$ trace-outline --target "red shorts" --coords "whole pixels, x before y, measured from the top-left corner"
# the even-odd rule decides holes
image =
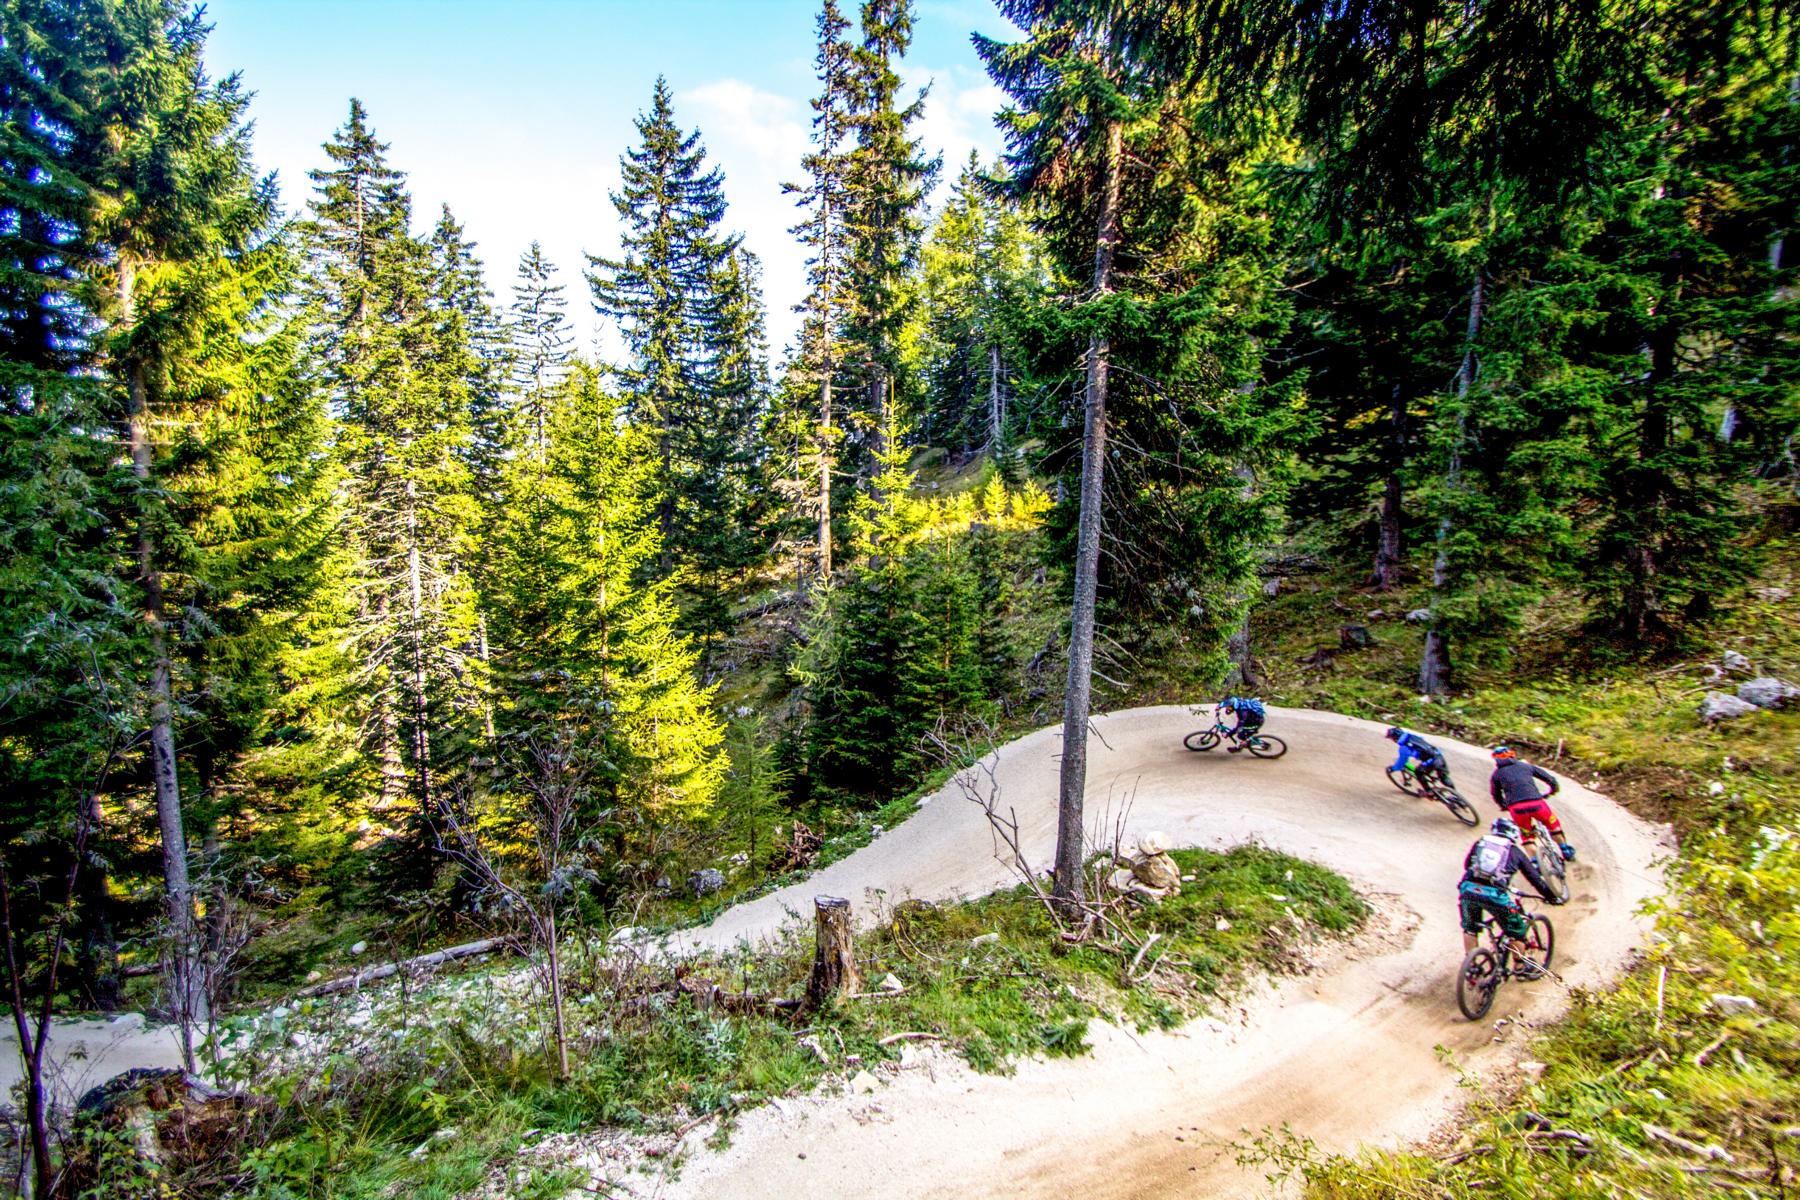
[[[1508,808],[1508,813],[1521,830],[1522,840],[1529,842],[1534,838],[1534,822],[1541,823],[1553,834],[1561,833],[1561,824],[1545,798],[1540,798],[1516,803]]]

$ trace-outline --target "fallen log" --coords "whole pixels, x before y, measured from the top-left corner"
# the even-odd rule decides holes
[[[505,949],[509,946],[509,938],[494,937],[454,946],[406,960],[372,967],[338,979],[323,982],[303,988],[295,993],[296,998],[312,998],[337,994],[357,989],[366,984],[391,977],[403,971],[426,970],[451,962]]]

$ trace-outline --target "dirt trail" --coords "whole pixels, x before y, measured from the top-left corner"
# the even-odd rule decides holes
[[[1180,738],[1199,723],[1185,707],[1159,707],[1115,713],[1095,720],[1101,739],[1091,750],[1088,811],[1103,828],[1130,802],[1129,831],[1162,830],[1178,845],[1223,848],[1253,840],[1332,867],[1381,900],[1383,925],[1313,975],[1284,981],[1238,1001],[1239,1012],[1170,1033],[1138,1036],[1101,1026],[1089,1058],[1024,1063],[1012,1077],[980,1077],[941,1060],[863,1098],[813,1097],[748,1113],[723,1153],[700,1150],[656,1194],[672,1198],[1074,1197],[1249,1196],[1268,1192],[1261,1170],[1241,1168],[1224,1142],[1283,1124],[1331,1152],[1424,1137],[1456,1103],[1458,1074],[1436,1051],[1444,1046],[1461,1068],[1482,1068],[1518,1055],[1526,1033],[1495,1032],[1498,1016],[1543,1021],[1565,1007],[1568,986],[1597,986],[1618,970],[1642,936],[1639,902],[1661,890],[1657,860],[1667,853],[1661,831],[1568,779],[1556,807],[1582,857],[1571,873],[1572,901],[1554,914],[1560,984],[1507,985],[1487,1022],[1468,1024],[1455,1010],[1452,981],[1461,950],[1453,897],[1463,854],[1474,835],[1436,804],[1401,795],[1382,777],[1390,746],[1375,722],[1301,710],[1272,709],[1268,726],[1292,747],[1283,760],[1186,752]],[[979,894],[1011,881],[980,812],[951,785],[897,830],[804,883],[729,911],[677,944],[719,946],[766,937],[820,894],[846,895],[866,911],[879,891],[889,901]],[[1059,730],[1046,728],[997,752],[1002,803],[1016,808],[1027,853],[1040,866],[1052,857]],[[1439,738],[1458,782],[1487,818],[1485,751]]]

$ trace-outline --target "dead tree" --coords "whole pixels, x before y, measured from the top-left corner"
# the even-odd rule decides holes
[[[815,955],[807,988],[808,1008],[819,1008],[840,992],[852,993],[860,990],[860,977],[855,964],[850,903],[847,899],[820,895],[815,900],[815,920],[816,940]]]
[[[523,827],[535,854],[535,881],[508,868],[463,802],[446,806],[446,850],[468,868],[480,882],[489,902],[485,910],[497,917],[517,920],[524,928],[544,991],[549,1016],[548,1047],[562,1080],[570,1074],[558,916],[559,910],[593,875],[576,834],[576,817],[582,802],[589,795],[592,769],[573,728],[559,724],[544,738],[528,739],[516,782],[527,798],[520,811],[507,815]]]

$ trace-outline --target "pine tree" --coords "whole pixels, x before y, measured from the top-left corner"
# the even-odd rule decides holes
[[[1037,241],[1017,209],[994,198],[973,152],[922,250],[925,410],[921,432],[925,442],[967,452],[984,449],[1004,460],[1009,436],[1008,404],[1021,351],[1009,315],[1034,305],[1050,285]]]
[[[465,452],[476,493],[490,504],[497,498],[500,464],[511,448],[504,392],[510,371],[508,334],[494,308],[474,243],[467,240],[462,226],[455,219],[448,205],[444,205],[430,239],[432,294],[429,300],[439,326],[436,343],[459,358],[440,365],[444,374],[459,376],[468,392],[470,440]]]
[[[466,715],[478,708],[482,671],[470,541],[477,507],[469,465],[476,355],[460,313],[440,298],[454,296],[467,279],[442,274],[430,248],[408,234],[410,207],[401,176],[389,168],[360,105],[353,101],[348,123],[325,149],[334,166],[312,173],[317,190],[308,231],[319,265],[313,285],[314,342],[326,385],[341,413],[338,447],[347,473],[351,540],[359,604],[354,633],[362,649],[358,686],[366,715],[364,723],[381,770],[380,806],[389,811],[411,792],[413,832],[398,849],[415,881],[445,778],[460,769],[472,735]]]
[[[924,94],[902,107],[896,65],[911,44],[913,19],[911,0],[864,0],[860,15],[860,42],[850,49],[848,126],[855,139],[844,177],[844,226],[848,241],[848,269],[852,299],[847,334],[856,368],[866,382],[867,418],[876,437],[875,454],[880,455],[879,429],[888,423],[887,407],[898,402],[894,387],[901,365],[900,344],[903,330],[914,317],[918,298],[914,277],[924,228],[924,201],[941,168],[941,159],[926,159],[912,128],[923,115]]]
[[[621,159],[622,182],[612,201],[625,226],[620,258],[590,257],[589,281],[597,311],[618,321],[630,361],[618,371],[626,418],[651,433],[656,449],[661,572],[698,565],[704,575],[717,564],[700,560],[696,533],[714,515],[701,510],[709,472],[698,443],[720,414],[721,396],[711,360],[721,333],[718,289],[739,241],[719,231],[726,210],[720,171],[707,168],[699,133],[684,133],[675,121],[669,84],[659,76],[649,110],[635,120],[641,142]]]
[[[846,328],[853,302],[850,268],[849,197],[855,72],[851,47],[844,36],[849,27],[835,0],[823,0],[817,27],[818,51],[815,61],[821,91],[813,100],[812,151],[801,159],[807,182],[783,185],[807,214],[791,230],[807,249],[809,293],[796,310],[803,315],[800,343],[789,372],[790,390],[809,379],[817,395],[817,417],[812,449],[795,457],[815,459],[818,483],[812,508],[817,521],[817,562],[819,578],[828,582],[833,573],[833,516],[835,463],[839,438],[834,412],[835,378],[844,365]]]
[[[551,282],[556,270],[543,255],[540,245],[534,240],[520,261],[509,312],[511,428],[507,435],[508,444],[541,463],[547,456],[550,399],[570,368],[573,337],[567,317],[563,285]]]
[[[610,816],[615,836],[635,842],[632,823],[703,813],[718,791],[726,763],[719,751],[724,731],[710,704],[712,693],[694,681],[699,652],[678,627],[672,580],[645,576],[661,555],[652,432],[618,420],[618,404],[602,390],[593,370],[579,364],[553,394],[549,460],[542,466],[522,458],[509,464],[509,504],[496,535],[497,571],[505,602],[496,608],[496,672],[504,703],[497,719],[503,744],[552,723],[587,729],[595,753],[609,764],[608,790],[621,808]]]

